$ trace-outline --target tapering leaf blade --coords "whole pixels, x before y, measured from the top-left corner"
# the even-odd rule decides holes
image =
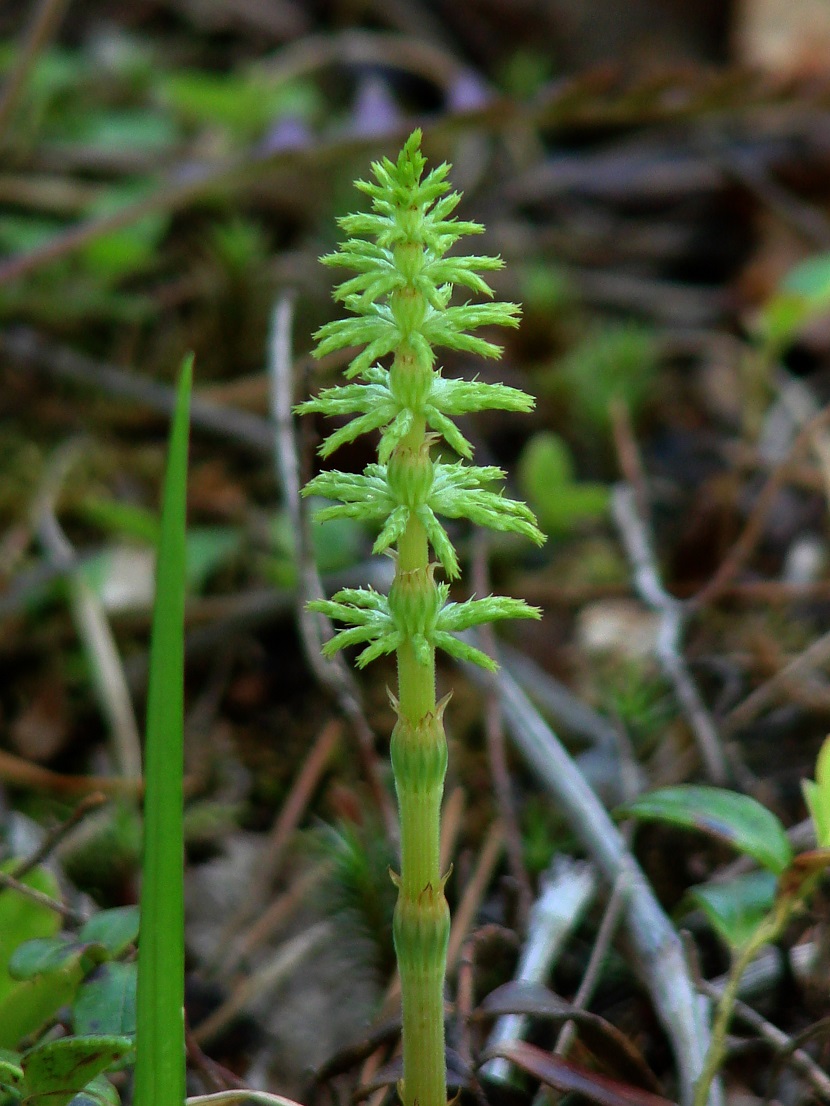
[[[171,433],[164,488],[151,647],[145,766],[144,843],[138,971],[137,1016],[137,1054],[134,1097],[135,1106],[182,1106],[185,1098],[183,879],[183,686],[184,664],[183,637],[186,560],[185,551],[187,467],[192,358],[187,358],[182,366]]]

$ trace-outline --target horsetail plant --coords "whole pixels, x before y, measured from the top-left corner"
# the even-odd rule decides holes
[[[502,268],[499,257],[445,255],[461,238],[483,232],[481,224],[449,218],[461,198],[445,181],[450,167],[445,163],[425,175],[420,130],[414,131],[395,162],[385,158],[372,166],[375,182],[356,182],[356,187],[371,198],[373,212],[346,216],[338,223],[349,238],[322,262],[357,272],[334,292],[355,317],[330,322],[317,331],[317,357],[348,347],[361,347],[346,370],[348,384],[327,388],[297,410],[353,418],[327,438],[320,450],[323,457],[366,432],[379,431],[378,463],[369,464],[361,475],[327,470],[309,481],[303,492],[339,501],[319,512],[318,519],[349,517],[370,520],[381,525],[373,552],[393,552],[396,575],[387,596],[373,589],[349,588],[309,606],[345,625],[323,648],[327,656],[346,646],[361,645],[358,666],[395,651],[397,655],[398,691],[391,699],[398,718],[391,737],[391,756],[400,813],[401,863],[393,930],[401,982],[403,1022],[403,1081],[400,1090],[404,1106],[446,1106],[443,987],[450,919],[439,862],[440,810],[448,752],[442,719],[449,695],[436,702],[435,649],[494,670],[494,660],[454,634],[477,625],[505,618],[538,618],[540,611],[516,599],[497,596],[450,602],[449,585],[434,578],[439,565],[450,581],[460,575],[457,554],[439,517],[464,518],[499,531],[513,531],[541,545],[544,539],[529,508],[488,487],[505,476],[498,467],[469,465],[473,450],[451,417],[486,409],[529,412],[534,400],[520,390],[499,384],[445,378],[435,364],[435,348],[442,347],[493,358],[501,355],[500,347],[470,331],[486,325],[518,326],[519,306],[500,302],[450,304],[456,285],[490,298],[493,292],[479,273]],[[448,462],[431,454],[441,438],[462,459]],[[378,363],[391,355],[391,367]]]

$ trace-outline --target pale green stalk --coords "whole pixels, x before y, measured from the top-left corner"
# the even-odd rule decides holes
[[[326,389],[300,411],[356,416],[329,437],[320,451],[324,456],[366,431],[380,431],[379,460],[360,474],[326,471],[314,478],[303,492],[341,501],[319,513],[318,518],[352,517],[376,521],[381,529],[373,551],[395,550],[396,572],[388,597],[370,589],[347,589],[311,607],[347,625],[325,646],[328,655],[347,645],[360,644],[359,666],[388,652],[397,654],[398,689],[391,755],[401,821],[401,869],[393,928],[401,981],[403,1017],[403,1099],[405,1106],[446,1106],[443,991],[450,920],[439,863],[440,812],[448,753],[442,718],[446,700],[436,703],[435,648],[494,670],[494,661],[454,635],[458,630],[507,617],[538,617],[538,611],[517,600],[493,596],[461,603],[449,602],[449,585],[434,579],[439,566],[451,579],[460,573],[455,550],[438,516],[465,519],[543,541],[529,508],[485,487],[504,476],[500,469],[434,459],[431,451],[441,437],[464,460],[473,451],[450,417],[487,408],[528,411],[532,398],[504,385],[444,378],[435,366],[434,348],[441,346],[489,357],[499,356],[500,348],[468,331],[487,324],[517,326],[518,308],[511,303],[450,304],[455,285],[489,297],[493,293],[479,273],[502,267],[496,257],[445,257],[458,238],[483,231],[480,225],[449,218],[460,198],[446,183],[447,164],[425,176],[418,130],[409,138],[395,164],[387,159],[373,165],[376,183],[356,183],[372,200],[373,212],[339,220],[349,239],[323,262],[353,269],[358,275],[342,283],[335,294],[357,317],[331,322],[318,332],[317,356],[345,347],[362,346],[345,375],[360,382]],[[389,369],[377,361],[392,355]]]

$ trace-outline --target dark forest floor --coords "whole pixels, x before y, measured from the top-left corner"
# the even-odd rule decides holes
[[[479,252],[503,255],[498,296],[523,303],[523,321],[496,367],[448,355],[445,370],[514,383],[538,397],[532,417],[487,413],[467,427],[481,462],[502,464],[550,537],[543,550],[457,531],[469,592],[496,589],[542,606],[543,621],[511,628],[498,639],[509,702],[446,662],[438,682],[453,688],[444,851],[453,863],[449,1038],[469,1101],[531,1102],[541,1072],[475,1083],[470,1074],[494,1023],[469,1011],[513,976],[524,948],[548,933],[543,892],[574,907],[539,982],[611,1023],[628,1045],[610,1046],[580,1022],[568,1057],[611,1080],[599,1102],[646,1102],[643,1088],[678,1101],[683,1068],[643,960],[648,938],[625,913],[596,818],[565,803],[528,749],[528,733],[562,743],[607,810],[656,787],[692,783],[724,786],[755,798],[783,821],[797,850],[814,844],[800,782],[812,778],[830,714],[830,437],[830,30],[801,25],[796,4],[785,37],[765,5],[486,2],[326,3],[177,0],[45,3],[0,8],[0,317],[0,658],[0,855],[24,857],[90,793],[100,795],[52,852],[68,896],[88,909],[137,901],[139,824],[128,794],[140,757],[157,507],[174,377],[186,351],[195,351],[187,631],[188,1006],[195,1092],[233,1078],[309,1103],[391,1100],[396,1042],[388,756],[390,667],[382,662],[360,674],[357,714],[315,676],[296,626],[301,567],[276,465],[277,436],[269,415],[269,332],[291,333],[297,401],[334,378],[342,360],[311,361],[312,333],[333,314],[330,273],[316,262],[338,240],[334,219],[359,203],[350,183],[421,125],[430,161],[450,160],[465,217],[487,225]],[[727,1102],[802,1104],[827,1099],[830,950],[826,883],[751,966],[723,1075]],[[627,824],[620,842],[641,865],[656,902],[697,951],[687,972],[705,988],[728,970],[730,954],[690,889],[746,874],[751,863],[703,834],[663,824]],[[316,555],[326,587],[385,578],[363,526],[317,526]],[[551,1055],[562,1023],[532,1016],[526,1031],[564,1087]],[[301,464],[311,472],[322,423],[300,431]],[[357,469],[369,456],[353,446],[337,462]],[[44,18],[40,40],[26,38],[37,12]]]

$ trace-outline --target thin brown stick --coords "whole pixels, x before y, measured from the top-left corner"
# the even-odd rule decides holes
[[[135,796],[143,793],[143,780],[100,776],[73,776],[60,774],[0,749],[0,779],[17,786],[63,796],[85,795],[91,792],[101,792],[107,796]]]
[[[17,893],[35,903],[63,917],[71,925],[81,925],[87,920],[87,916],[44,893],[23,883],[9,874],[0,872],[0,887]]]
[[[523,933],[526,928],[533,897],[530,879],[524,863],[523,848],[506,753],[506,742],[499,700],[491,681],[484,703],[484,723],[489,766],[500,817],[504,827],[508,866],[517,890],[517,913],[518,927]],[[487,538],[484,530],[477,530],[474,538],[472,570],[473,589],[480,597],[491,592],[487,559]],[[496,639],[491,623],[481,627],[481,635],[485,650],[490,656],[497,657]]]
[[[97,360],[72,349],[44,339],[38,332],[26,327],[13,327],[0,335],[0,347],[6,356],[53,376],[102,392],[107,395],[141,404],[164,415],[171,415],[175,405],[175,389],[171,386],[145,377],[120,366]],[[232,406],[222,405],[194,395],[191,407],[191,422],[194,428],[216,435],[259,454],[270,455],[273,451],[273,430],[265,419]]]
[[[589,1003],[598,983],[604,962],[624,913],[627,878],[623,871],[617,880],[606,908],[584,973],[572,1002],[575,1007],[582,1009]],[[572,1022],[566,1022],[561,1028],[553,1052],[558,1055],[565,1056],[569,1050],[576,1033],[576,1025]]]
[[[458,1050],[467,1065],[473,1067],[472,1043],[471,1039],[472,1017],[475,1000],[475,970],[478,951],[486,943],[497,937],[514,952],[518,944],[516,932],[494,923],[489,923],[473,930],[463,943],[458,961],[457,982],[456,1014],[458,1022],[459,1046]]]
[[[750,1006],[740,1000],[734,1000],[733,1015],[742,1021],[773,1047],[777,1053],[786,1053],[786,1059],[790,1066],[808,1081],[812,1089],[823,1102],[830,1103],[830,1077],[805,1050],[794,1046],[792,1038],[767,1020]],[[714,1001],[718,1001],[722,996],[721,988],[702,978],[697,981],[701,991]]]
[[[775,701],[776,697],[798,678],[826,664],[830,658],[830,633],[825,633],[815,640],[811,645],[762,684],[757,687],[726,715],[721,724],[722,731],[726,734],[730,734],[753,721],[765,708]]]
[[[219,978],[226,977],[238,968],[242,961],[248,958],[271,937],[278,928],[286,923],[306,900],[311,891],[319,885],[331,871],[331,864],[323,863],[304,873],[282,894],[273,899],[261,915],[240,936],[216,973]]]
[[[812,442],[815,434],[830,422],[830,404],[803,425],[793,441],[787,457],[777,464],[764,484],[741,533],[713,576],[698,592],[691,602],[696,607],[707,605],[720,598],[726,587],[747,563],[761,537],[765,520],[787,478],[789,467]]]
[[[238,982],[227,999],[203,1021],[193,1029],[193,1039],[200,1047],[214,1039],[244,1007],[260,994],[274,989],[295,971],[300,964],[326,942],[332,941],[334,936],[331,925],[327,922],[319,922],[296,935],[277,949],[269,962],[252,975],[247,975]]]
[[[23,94],[26,82],[39,55],[57,31],[69,0],[41,0],[36,8],[23,42],[17,53],[17,60],[0,93],[0,143],[2,143],[7,129]]]
[[[447,956],[447,971],[449,972],[455,967],[462,945],[472,925],[502,852],[505,841],[504,827],[500,820],[496,820],[490,827],[478,856],[477,862],[453,916]]]
[[[81,799],[68,817],[46,834],[41,843],[29,856],[18,863],[9,874],[19,880],[49,856],[65,837],[89,814],[108,802],[108,797],[98,790]]]
[[[278,872],[287,844],[300,822],[327,766],[335,748],[342,735],[342,724],[338,721],[330,721],[321,731],[295,779],[267,838],[259,857],[244,900],[228,921],[220,945],[232,958],[236,955],[237,944],[232,938],[262,905]]]

